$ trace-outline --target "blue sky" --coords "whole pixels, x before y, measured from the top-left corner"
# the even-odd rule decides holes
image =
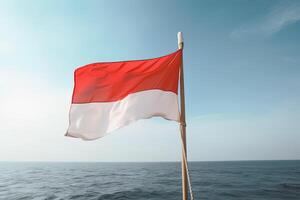
[[[300,1],[260,1],[256,0],[204,1],[140,1],[136,0],[120,1],[0,1],[0,118],[2,122],[0,129],[0,160],[34,160],[69,161],[169,161],[180,160],[180,144],[177,124],[159,119],[143,120],[117,131],[102,139],[90,142],[63,137],[68,125],[68,112],[73,84],[73,72],[76,67],[93,62],[150,58],[165,55],[177,49],[177,32],[182,31],[185,39],[184,60],[185,70],[189,160],[237,160],[260,159],[300,159],[300,93]]]

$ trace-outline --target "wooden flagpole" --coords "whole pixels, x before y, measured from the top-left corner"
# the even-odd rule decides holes
[[[188,198],[188,188],[187,171],[187,167],[185,163],[185,159],[187,159],[186,148],[186,128],[185,109],[185,102],[184,83],[184,75],[183,62],[183,58],[182,61],[180,68],[180,101],[181,105],[180,106],[180,127],[182,143],[183,147],[182,148],[182,196],[183,200],[187,200]],[[178,49],[183,49],[184,44],[183,41],[182,33],[180,32],[178,32]]]

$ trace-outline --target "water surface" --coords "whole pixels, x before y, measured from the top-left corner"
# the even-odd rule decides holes
[[[105,200],[116,199],[121,200],[130,199],[135,200],[140,199],[159,200],[157,199],[172,200],[181,200],[181,172],[180,163],[55,163],[51,162],[47,163],[19,162],[0,162],[0,200],[36,200],[67,199]],[[239,161],[235,162],[190,162],[190,172],[192,176],[192,180],[195,199],[220,200],[240,199],[247,200],[253,199],[258,200],[288,199],[295,200],[300,200],[300,161]]]

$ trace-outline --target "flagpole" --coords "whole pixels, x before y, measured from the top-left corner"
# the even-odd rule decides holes
[[[185,102],[184,83],[184,75],[183,62],[183,58],[180,67],[180,109],[180,127],[182,143],[182,196],[183,200],[187,200],[188,198],[188,185],[187,174],[187,170],[185,162],[187,158],[186,149],[186,128],[185,109]],[[183,41],[182,32],[178,32],[178,49],[183,49],[184,44]]]

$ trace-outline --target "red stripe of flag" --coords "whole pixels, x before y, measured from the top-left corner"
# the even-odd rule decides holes
[[[72,99],[72,103],[78,104],[81,103],[104,102],[110,102],[120,100],[130,94],[147,90],[156,89],[178,93],[178,85],[179,67],[181,63],[182,54],[182,50],[179,50],[171,54],[161,57],[152,59],[131,61],[109,62],[105,62],[90,64],[77,69],[75,72],[75,85]]]

